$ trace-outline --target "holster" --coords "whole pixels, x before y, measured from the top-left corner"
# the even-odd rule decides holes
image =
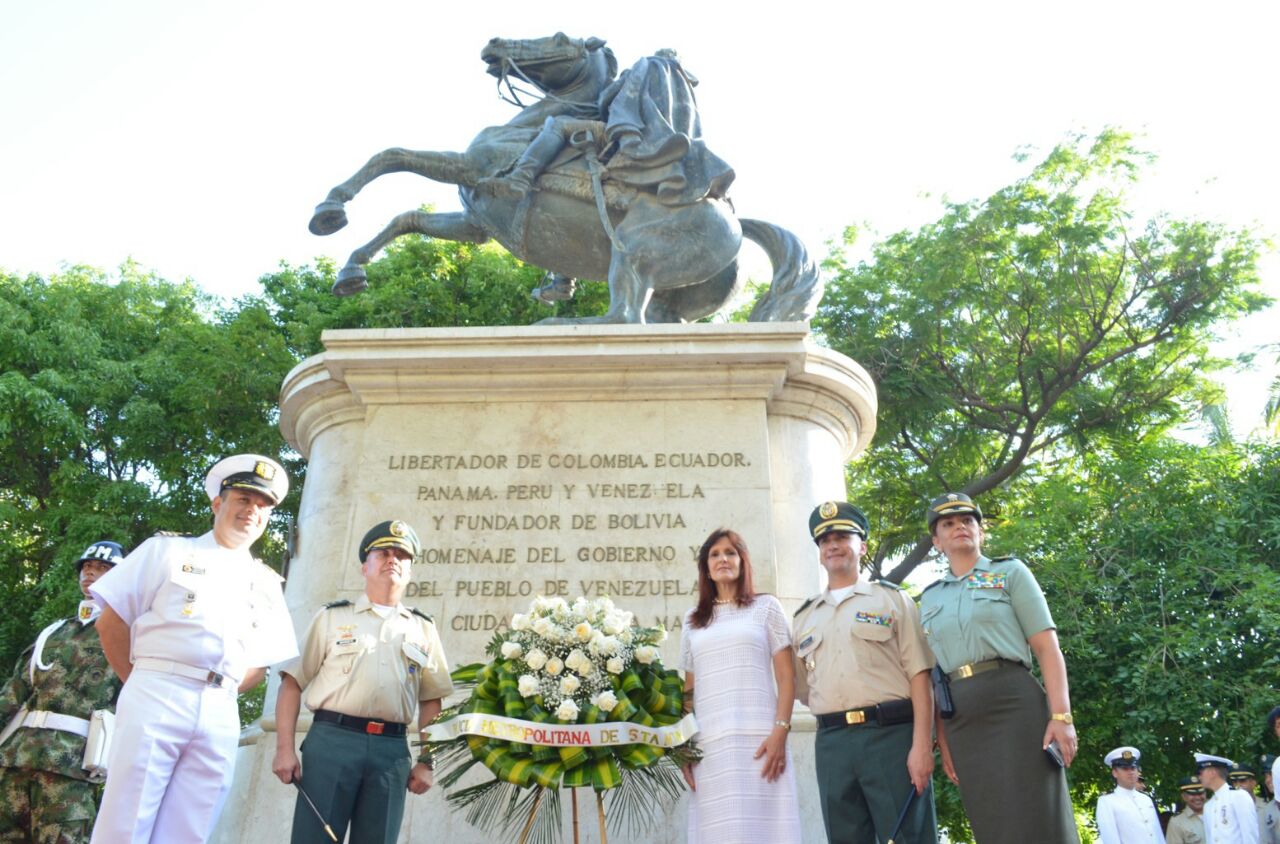
[[[101,782],[106,779],[108,771],[108,761],[114,730],[115,715],[111,710],[94,710],[89,720],[89,730],[86,741],[82,767],[89,775],[90,782]]]
[[[955,709],[950,687],[950,681],[947,675],[939,665],[934,665],[931,674],[935,703],[942,719],[951,719],[955,713]]]

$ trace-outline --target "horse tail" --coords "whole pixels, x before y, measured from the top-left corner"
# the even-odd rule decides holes
[[[791,232],[773,224],[753,219],[740,218],[743,235],[760,246],[768,256],[774,271],[770,286],[751,312],[748,321],[807,321],[814,315],[823,292],[823,283],[818,266],[810,257],[803,243]]]

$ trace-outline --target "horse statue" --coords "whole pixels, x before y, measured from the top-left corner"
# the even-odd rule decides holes
[[[547,302],[571,297],[576,278],[607,279],[611,304],[603,317],[549,318],[542,323],[645,323],[692,322],[721,310],[743,288],[737,261],[744,235],[761,246],[773,264],[772,284],[751,312],[751,321],[808,320],[823,293],[819,271],[795,235],[767,222],[736,217],[726,194],[734,172],[704,146],[692,87],[698,83],[667,49],[641,60],[620,75],[614,54],[600,38],[574,39],[560,33],[550,37],[522,40],[492,39],[480,53],[504,98],[522,109],[508,124],[483,129],[464,153],[391,148],[374,155],[354,176],[331,190],[309,222],[313,234],[328,235],[346,226],[345,204],[379,175],[406,171],[458,186],[464,210],[460,213],[405,212],[349,257],[332,290],[337,295],[351,295],[367,287],[365,264],[397,237],[413,233],[478,244],[494,238],[519,259],[548,270],[546,283],[533,294]],[[535,87],[542,96],[525,106],[512,78]]]

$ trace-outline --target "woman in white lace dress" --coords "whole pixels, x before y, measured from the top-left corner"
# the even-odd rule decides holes
[[[782,844],[800,841],[800,824],[792,762],[786,746],[794,697],[794,673],[789,625],[776,597],[754,593],[747,547],[737,532],[719,528],[703,543],[698,556],[699,604],[686,614],[682,630],[680,666],[685,673],[686,700],[692,699],[699,726],[698,744],[704,754],[701,762],[683,771],[691,791],[688,836],[689,844],[736,844],[740,842]]]

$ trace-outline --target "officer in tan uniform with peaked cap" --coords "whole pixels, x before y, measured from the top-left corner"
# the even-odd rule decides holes
[[[292,842],[302,844],[326,840],[324,824],[328,824],[341,841],[350,823],[352,844],[397,841],[404,811],[407,791],[422,795],[433,785],[432,758],[424,748],[413,763],[406,736],[415,716],[421,731],[441,712],[441,699],[453,691],[446,656],[432,618],[400,603],[411,575],[411,564],[422,548],[412,527],[399,520],[381,522],[366,533],[357,549],[366,589],[355,601],[341,600],[328,604],[311,620],[298,661],[283,667],[277,702],[277,750],[272,769],[285,784],[296,781],[315,806],[314,811],[300,794],[294,811]],[[303,693],[314,720],[303,744],[300,763],[294,749],[296,724]]]
[[[1166,832],[1166,844],[1205,844],[1206,838],[1202,814],[1207,797],[1207,790],[1197,774],[1182,779],[1179,783],[1180,796],[1184,804],[1184,809],[1170,819]]]
[[[926,792],[933,768],[932,735],[932,696],[929,674],[934,662],[924,636],[914,601],[894,584],[860,577],[859,567],[865,552],[869,521],[861,510],[845,502],[826,502],[813,511],[808,525],[829,578],[827,591],[806,601],[793,620],[793,640],[796,644],[796,695],[817,716],[816,771],[826,833],[831,844],[859,844],[890,839],[904,802],[914,785],[917,795],[895,839],[906,842],[934,842],[938,838],[932,792]]]

